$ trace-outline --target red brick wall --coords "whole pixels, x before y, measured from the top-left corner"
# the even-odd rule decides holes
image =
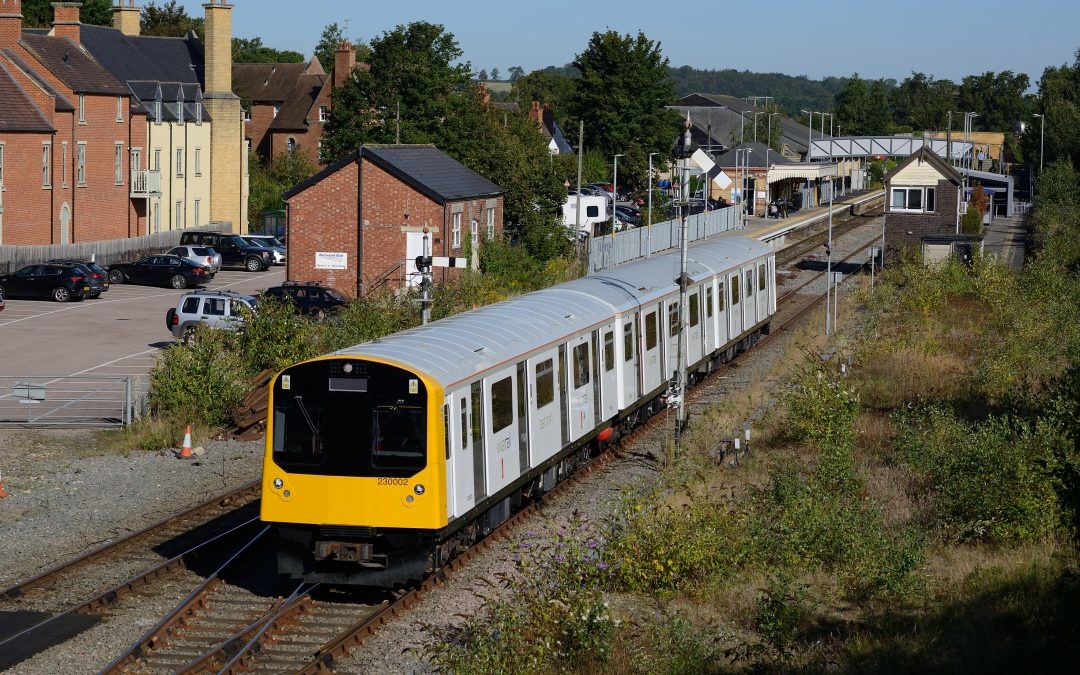
[[[292,197],[288,203],[287,235],[289,251],[286,276],[290,280],[316,281],[336,288],[343,293],[356,297],[357,291],[357,186],[358,166],[354,161],[308,189]],[[342,270],[315,269],[315,252],[343,252],[347,254],[348,269]]]
[[[306,156],[314,168],[319,168],[317,143],[321,133],[321,124],[312,125],[313,129],[308,131],[270,132],[271,140],[270,146],[274,156],[288,151],[288,138],[296,139],[296,151]]]

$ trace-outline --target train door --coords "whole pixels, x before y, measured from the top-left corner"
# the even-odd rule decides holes
[[[757,298],[756,316],[758,321],[763,320],[769,313],[769,293],[767,281],[767,260],[762,260],[757,263]]]
[[[687,365],[694,364],[701,360],[703,353],[703,346],[704,324],[701,308],[701,302],[703,294],[701,287],[692,289],[687,295],[688,309],[688,320],[686,344],[687,348]]]
[[[642,321],[639,337],[640,350],[639,355],[642,387],[641,394],[644,395],[657,389],[665,380],[662,364],[662,353],[660,337],[660,315],[662,302],[641,311]]]
[[[455,464],[456,458],[453,450],[456,446],[454,442],[453,417],[451,412],[453,395],[445,397],[442,408],[445,461],[445,476],[448,519],[452,519],[463,512],[457,511],[458,501],[456,497],[457,487],[455,476]]]
[[[472,465],[474,503],[479,504],[488,494],[486,486],[485,437],[483,430],[484,426],[483,385],[480,380],[471,384],[470,391],[469,418],[470,437],[469,442]]]
[[[737,271],[728,275],[728,283],[730,304],[728,312],[729,316],[729,341],[738,337],[742,332],[742,324],[740,294],[741,296],[740,273]]]
[[[722,276],[716,279],[716,324],[717,328],[716,343],[718,348],[726,344],[728,340],[729,331],[728,316],[728,311],[729,301],[726,293],[727,285],[725,278]]]
[[[749,330],[756,322],[756,315],[754,297],[755,280],[754,275],[754,268],[751,266],[743,269],[743,278],[744,300],[742,309],[743,313],[743,330]]]
[[[664,331],[664,341],[667,349],[666,368],[664,375],[666,379],[674,379],[674,374],[679,368],[678,360],[679,352],[679,327],[681,318],[678,298],[666,301],[666,321]]]
[[[622,399],[619,407],[626,408],[638,399],[638,373],[637,332],[636,328],[637,320],[637,313],[628,316],[624,316],[621,325],[622,341],[620,375],[622,382]]]
[[[471,441],[472,437],[471,409],[468,389],[462,389],[450,394],[450,408],[452,444],[456,451],[453,461],[453,478],[456,501],[455,515],[467,513],[477,502],[476,481],[474,474],[474,460]]]
[[[702,289],[703,329],[703,337],[704,353],[710,354],[717,349],[716,336],[715,293],[715,281],[711,278]]]
[[[570,435],[570,440],[576,440],[595,427],[594,398],[592,376],[592,358],[590,346],[590,333],[570,339],[567,345],[568,366],[566,374],[569,392],[567,404]]]
[[[563,444],[561,436],[560,404],[562,400],[559,389],[556,385],[556,378],[554,351],[530,359],[528,371],[530,399],[528,427],[530,432],[530,443],[532,462],[534,466],[557,454]]]
[[[515,401],[517,390],[514,382],[516,367],[508,367],[484,379],[484,391],[489,413],[485,418],[484,432],[486,436],[486,459],[487,485],[489,494],[494,494],[518,477],[519,473],[519,464],[517,422],[517,408]]]
[[[531,467],[530,457],[529,426],[528,412],[530,399],[527,373],[528,365],[526,361],[521,361],[516,366],[515,386],[516,392],[515,407],[517,427],[518,459],[519,474],[524,472]]]
[[[616,415],[619,407],[618,396],[619,392],[618,379],[618,362],[616,354],[616,324],[611,324],[600,329],[600,360],[599,367],[601,383],[602,402],[600,420],[609,420]]]

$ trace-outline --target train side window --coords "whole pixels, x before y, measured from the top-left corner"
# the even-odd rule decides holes
[[[736,275],[731,278],[731,303],[733,307],[739,304],[740,295],[739,292],[739,277],[740,276]]]
[[[536,374],[536,385],[537,409],[542,408],[554,401],[554,372],[552,359],[547,359],[535,365]]]
[[[604,334],[604,368],[605,372],[609,372],[614,369],[615,365],[614,331],[606,331]]]
[[[467,400],[463,396],[460,400],[460,414],[461,436],[462,449],[463,451],[467,449],[469,445],[469,432],[467,416]]]
[[[765,291],[766,277],[766,269],[764,263],[758,265],[758,291]]]
[[[678,334],[680,326],[680,316],[679,305],[676,301],[668,305],[669,323],[669,336],[675,336]]]
[[[692,328],[698,325],[700,318],[700,297],[699,293],[694,293],[689,298],[689,323]]]
[[[753,286],[753,275],[751,270],[747,270],[745,274],[746,274],[746,296],[747,298],[751,297],[754,289]]]
[[[657,327],[656,323],[657,319],[657,313],[654,311],[646,315],[645,327],[646,329],[646,351],[650,351],[656,348],[658,335],[657,334]]]
[[[623,325],[624,341],[624,361],[630,362],[634,356],[634,327],[632,322],[628,322]]]
[[[724,311],[726,307],[726,303],[725,284],[723,280],[718,281],[718,311]]]
[[[578,389],[586,385],[590,382],[589,372],[588,343],[582,343],[573,348],[574,388]]]
[[[705,289],[706,318],[711,318],[714,313],[714,290],[712,286],[710,286]]]
[[[497,433],[510,426],[513,420],[513,391],[512,380],[509,376],[491,385],[492,433]]]
[[[444,404],[443,408],[444,428],[445,457],[448,461],[451,457],[451,419],[450,407],[448,404]]]

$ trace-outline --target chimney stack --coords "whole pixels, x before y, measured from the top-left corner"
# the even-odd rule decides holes
[[[350,76],[356,64],[356,54],[350,41],[341,41],[335,53],[335,61],[333,66],[332,81],[332,87],[336,88],[342,85]]]
[[[54,15],[52,35],[59,37],[67,37],[80,44],[81,33],[80,10],[82,2],[53,2]]]
[[[0,0],[0,48],[13,48],[21,38],[22,23],[21,0]]]
[[[123,34],[129,36],[140,36],[140,19],[141,9],[134,5],[134,0],[127,0],[127,6],[124,5],[124,0],[116,0],[116,5],[112,7],[113,27],[118,30]]]

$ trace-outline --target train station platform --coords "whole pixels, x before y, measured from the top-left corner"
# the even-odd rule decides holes
[[[829,204],[807,209],[802,209],[784,218],[768,218],[757,216],[747,216],[745,228],[727,232],[720,236],[747,236],[771,243],[775,246],[782,246],[790,233],[827,223],[830,209]],[[876,200],[884,199],[884,191],[879,189],[856,192],[835,200],[832,206],[834,219],[838,214],[846,214],[867,207]]]

